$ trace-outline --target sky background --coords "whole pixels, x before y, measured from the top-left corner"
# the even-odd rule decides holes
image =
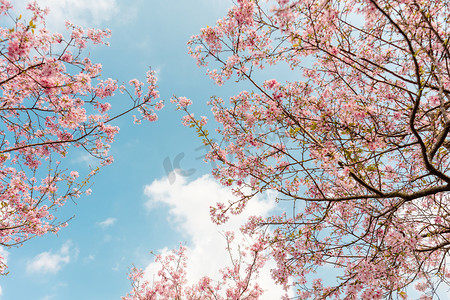
[[[56,213],[60,220],[71,219],[68,226],[55,235],[50,234],[28,241],[21,248],[0,249],[2,256],[7,255],[10,274],[0,278],[0,300],[102,300],[119,299],[132,289],[126,275],[133,265],[145,269],[150,274],[156,270],[150,250],[156,253],[176,248],[182,241],[188,248],[189,263],[188,268],[189,279],[194,280],[204,275],[214,276],[227,258],[224,248],[226,243],[221,231],[240,228],[249,215],[267,215],[277,213],[273,194],[262,195],[253,201],[243,215],[234,218],[223,227],[214,226],[209,219],[209,206],[232,197],[229,190],[219,185],[209,174],[214,166],[201,160],[206,151],[194,130],[182,126],[180,119],[183,115],[169,100],[174,95],[189,97],[194,103],[190,109],[197,115],[211,116],[207,102],[212,95],[220,95],[224,99],[242,90],[242,83],[228,82],[222,87],[216,86],[205,74],[205,69],[198,68],[194,59],[188,55],[186,43],[192,35],[199,33],[201,28],[215,24],[216,20],[223,17],[232,5],[230,0],[39,0],[40,5],[49,7],[51,11],[46,22],[51,31],[66,34],[63,22],[67,19],[80,26],[111,29],[110,47],[90,46],[86,52],[93,62],[103,64],[102,79],[111,78],[126,82],[133,78],[143,80],[149,67],[157,71],[160,94],[167,106],[158,113],[159,119],[156,123],[143,122],[140,126],[134,125],[132,116],[124,116],[114,124],[121,128],[111,149],[115,162],[104,168],[93,180],[92,195],[81,197],[76,203],[68,203]],[[93,161],[82,152],[73,151],[65,163],[82,174]],[[280,288],[272,285],[268,271],[271,267],[270,262],[261,277],[260,284],[268,291],[262,299],[277,299],[281,293]],[[276,66],[259,78],[297,79],[298,75]],[[109,101],[115,108],[127,104],[127,97],[119,93]],[[27,1],[12,0],[16,15],[23,14]],[[178,167],[191,175],[185,177],[173,172]]]
[[[180,121],[182,114],[169,102],[172,95],[185,96],[193,100],[192,111],[197,115],[211,116],[206,103],[212,95],[228,96],[238,92],[235,82],[218,88],[205,74],[205,69],[198,68],[194,59],[188,55],[186,43],[190,37],[225,15],[233,2],[226,0],[39,0],[41,6],[50,8],[47,24],[51,31],[66,34],[63,21],[68,20],[82,27],[111,28],[110,47],[90,46],[87,51],[92,61],[103,65],[102,79],[110,77],[124,83],[133,78],[144,80],[149,66],[158,72],[160,98],[165,99],[166,107],[158,113],[159,119],[156,123],[144,123],[139,126],[133,124],[131,116],[126,116],[114,123],[121,128],[110,151],[116,161],[93,178],[92,195],[81,197],[76,203],[68,203],[56,214],[60,220],[73,217],[68,226],[55,235],[50,234],[26,242],[22,248],[0,249],[7,256],[10,275],[0,278],[0,300],[21,300],[82,299],[86,300],[119,299],[131,289],[127,274],[133,265],[146,269],[150,275],[154,269],[152,251],[156,253],[178,247],[180,241],[187,245],[190,262],[188,272],[192,281],[206,274],[214,276],[227,258],[224,250],[226,243],[221,231],[238,228],[250,214],[267,215],[274,207],[273,195],[263,195],[253,202],[245,214],[233,219],[222,229],[210,223],[209,206],[232,197],[230,191],[217,184],[209,174],[213,166],[201,160],[206,151],[193,129],[183,127]],[[93,161],[84,154],[73,151],[66,163],[82,174]],[[269,290],[264,299],[274,299],[281,294],[281,289],[271,286],[267,268],[260,283]],[[27,1],[12,1],[16,15],[23,14]],[[124,105],[128,99],[119,93],[109,101],[114,106]],[[177,167],[188,171],[190,175],[185,177],[175,173],[168,177]]]

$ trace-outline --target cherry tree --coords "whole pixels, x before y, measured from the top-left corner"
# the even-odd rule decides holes
[[[265,249],[278,265],[272,272],[273,279],[295,294],[294,298],[303,299],[343,298],[356,299],[407,298],[410,293],[420,293],[422,300],[438,296],[437,288],[449,285],[450,215],[449,207],[450,173],[450,143],[447,137],[450,130],[450,5],[449,1],[405,0],[279,0],[275,1],[237,0],[236,4],[216,25],[205,28],[187,44],[199,66],[209,67],[207,73],[219,86],[231,78],[248,82],[252,88],[240,92],[227,101],[213,96],[210,103],[215,120],[220,125],[215,134],[208,133],[205,118],[197,119],[187,110],[191,100],[181,97],[173,100],[187,113],[182,123],[195,128],[211,150],[206,158],[219,164],[212,174],[224,185],[232,187],[237,199],[211,207],[212,219],[217,223],[225,222],[230,214],[239,214],[256,194],[269,190],[277,190],[280,203],[291,206],[287,213],[266,218],[255,217],[244,227],[247,232],[264,232]],[[273,65],[285,65],[292,71],[285,76],[296,80],[273,79]]]
[[[28,21],[14,15],[9,0],[0,0],[0,11],[3,27],[0,27],[0,117],[2,125],[0,129],[0,246],[16,246],[33,237],[56,231],[66,225],[65,221],[58,221],[54,215],[55,210],[70,199],[74,200],[84,193],[90,194],[90,178],[96,174],[101,166],[110,164],[113,160],[108,151],[119,128],[112,125],[112,120],[137,109],[141,117],[135,117],[135,123],[142,120],[155,121],[157,117],[154,111],[162,108],[164,103],[152,101],[158,98],[155,73],[150,70],[147,74],[148,90],[144,90],[144,83],[134,79],[129,82],[134,93],[119,85],[115,79],[100,79],[102,66],[91,61],[84,53],[88,44],[108,44],[103,40],[110,36],[110,30],[86,29],[67,22],[68,38],[58,33],[50,33],[45,24],[46,10],[39,8],[36,3],[30,3],[27,8],[31,17]],[[99,167],[93,166],[85,179],[75,170],[68,169],[61,164],[73,148],[78,148],[99,161]],[[105,101],[119,91],[131,99],[130,104],[114,110],[114,114],[107,114],[112,105]],[[0,270],[3,274],[7,268],[0,256]]]
[[[132,286],[131,292],[121,300],[178,299],[258,299],[264,292],[264,288],[259,285],[257,281],[260,270],[264,265],[267,258],[263,250],[263,241],[255,237],[254,243],[247,244],[240,243],[236,245],[234,232],[226,232],[225,236],[227,243],[227,251],[229,255],[230,266],[225,266],[220,270],[221,278],[212,278],[208,276],[204,276],[195,283],[190,282],[188,279],[187,269],[188,257],[186,252],[187,248],[181,244],[179,248],[168,253],[156,255],[155,261],[161,267],[155,274],[154,279],[148,280],[149,275],[139,268],[133,267],[130,272],[129,276]]]

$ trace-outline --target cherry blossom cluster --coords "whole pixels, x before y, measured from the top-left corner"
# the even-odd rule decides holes
[[[140,269],[133,267],[129,275],[133,290],[121,300],[152,299],[219,299],[223,300],[228,299],[258,299],[264,292],[264,287],[259,286],[257,282],[260,270],[264,265],[266,261],[266,257],[264,254],[264,243],[262,237],[255,239],[255,242],[249,245],[240,244],[237,248],[235,245],[235,235],[231,232],[226,232],[225,236],[227,243],[227,250],[230,256],[230,266],[226,266],[220,270],[221,278],[215,280],[207,276],[200,278],[197,283],[189,282],[187,274],[187,266],[188,260],[186,247],[181,245],[178,249],[172,251],[164,255],[161,254],[157,255],[155,261],[160,265],[160,269],[150,282],[146,277],[146,274]]]
[[[447,137],[450,130],[450,6],[448,1],[322,0],[283,0],[273,1],[241,0],[215,25],[203,29],[188,42],[189,50],[199,66],[208,66],[207,74],[219,85],[231,78],[248,81],[254,88],[250,91],[242,91],[228,100],[213,96],[210,103],[215,120],[219,125],[214,136],[182,105],[188,114],[182,123],[195,128],[211,150],[206,158],[220,164],[212,173],[223,185],[232,186],[240,200],[221,203],[210,209],[216,223],[226,222],[229,213],[240,213],[253,196],[267,190],[277,190],[280,201],[292,203],[292,212],[259,220],[258,226],[250,226],[254,231],[272,229],[267,247],[278,266],[273,271],[274,280],[289,289],[295,289],[297,298],[376,299],[395,297],[406,300],[412,286],[422,293],[421,299],[431,299],[440,284],[450,284],[449,256],[450,240],[450,142]],[[266,77],[274,64],[286,65],[298,79],[288,81]],[[332,266],[340,275],[332,281],[312,275]],[[222,139],[218,143],[213,140],[218,136]]]
[[[27,6],[32,16],[28,21],[13,17],[12,4],[6,0],[0,0],[0,11],[3,24],[13,24],[9,27],[0,27],[0,120],[1,124],[0,137],[0,245],[8,246],[19,245],[30,238],[57,231],[67,223],[58,221],[53,212],[69,200],[91,193],[89,179],[99,171],[94,165],[86,178],[80,177],[77,171],[66,169],[62,163],[69,152],[75,147],[98,159],[101,166],[109,164],[114,160],[108,153],[110,146],[119,130],[111,121],[131,111],[138,110],[141,114],[138,120],[156,121],[157,117],[154,111],[163,108],[162,102],[153,102],[159,97],[156,87],[156,77],[153,71],[148,71],[146,84],[149,90],[142,91],[144,84],[134,80],[129,82],[136,91],[134,96],[123,87],[120,91],[128,93],[132,102],[124,111],[110,115],[111,104],[104,100],[113,96],[120,87],[115,79],[100,79],[102,65],[93,63],[82,51],[91,44],[108,44],[104,40],[110,36],[110,30],[86,29],[67,22],[68,37],[58,33],[50,33],[45,26],[45,17],[48,11],[40,8],[34,1]],[[0,272],[4,272],[4,260],[0,257]]]

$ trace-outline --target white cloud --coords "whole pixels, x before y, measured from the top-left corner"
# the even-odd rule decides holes
[[[65,20],[69,20],[75,24],[83,26],[96,27],[100,26],[104,23],[110,20],[121,12],[116,0],[59,0],[38,0],[38,5],[43,8],[48,7],[50,10],[50,15],[46,18],[47,27],[60,32],[64,30]],[[23,13],[26,6],[29,0],[13,0],[12,2],[17,14]]]
[[[206,175],[188,183],[184,177],[178,178],[172,185],[167,178],[156,180],[151,184],[145,187],[145,193],[148,198],[146,205],[147,209],[152,209],[158,202],[169,206],[168,222],[189,239],[187,250],[188,263],[187,272],[189,281],[193,283],[205,275],[215,278],[220,278],[218,271],[229,263],[229,255],[225,249],[226,241],[221,232],[230,231],[238,231],[241,225],[245,224],[250,215],[268,215],[269,211],[275,207],[274,194],[267,194],[263,197],[256,198],[249,202],[246,210],[240,215],[232,216],[226,224],[218,226],[212,223],[209,212],[210,206],[218,202],[226,202],[234,197],[229,189],[220,185],[210,176]],[[269,270],[275,266],[270,261],[261,272],[258,282],[266,291],[262,298],[267,299],[278,299],[284,294],[280,286],[276,286],[271,278]],[[153,263],[146,267],[146,280],[153,278],[153,274],[159,270],[159,266]],[[159,250],[163,253],[167,252],[167,248]]]
[[[2,258],[3,262],[3,263],[7,264],[9,253],[4,247],[0,246],[0,255],[3,259]]]
[[[115,263],[113,267],[111,269],[114,271],[118,271],[119,269],[120,264],[119,263]]]
[[[63,24],[67,18],[76,24],[82,24],[98,26],[107,21],[108,21],[120,11],[115,0],[98,0],[94,1],[90,0],[40,0],[43,6],[48,6],[51,10],[51,14],[52,20],[59,21],[57,22]]]
[[[2,263],[5,263],[3,264],[7,265],[9,253],[4,247],[0,246],[0,255],[2,258]],[[0,296],[4,295],[3,294],[3,289],[1,285],[0,286]]]
[[[91,155],[87,153],[83,153],[81,154],[80,154],[73,159],[73,162],[79,164],[83,164],[87,166],[94,166],[98,165],[98,160],[94,157]]]
[[[116,218],[112,218],[110,217],[103,221],[97,223],[100,227],[105,228],[109,227],[113,225],[114,225],[117,220]]]
[[[72,242],[68,241],[63,244],[59,251],[57,253],[53,254],[51,250],[46,252],[43,252],[37,255],[31,260],[27,262],[26,269],[28,273],[51,273],[55,274],[61,269],[63,265],[68,264],[71,260],[71,248]]]

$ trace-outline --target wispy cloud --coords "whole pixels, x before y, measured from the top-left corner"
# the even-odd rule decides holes
[[[110,217],[103,221],[97,223],[100,227],[105,228],[112,226],[116,223],[117,219],[115,218]]]
[[[53,30],[61,32],[65,30],[65,20],[69,20],[75,24],[84,26],[95,27],[103,26],[106,22],[110,21],[119,14],[121,10],[116,0],[45,0],[39,0],[38,3],[40,7],[44,8],[46,7],[50,9],[50,15],[47,19],[47,26]],[[29,0],[13,0],[12,3],[18,13],[23,11]]]
[[[221,232],[232,230],[237,232],[251,215],[266,215],[275,207],[274,194],[267,194],[263,197],[256,198],[249,202],[247,209],[240,215],[232,216],[226,224],[219,226],[212,224],[209,213],[210,206],[218,202],[227,202],[234,197],[229,189],[222,186],[209,176],[206,175],[191,182],[187,182],[185,178],[178,179],[171,185],[167,178],[156,180],[145,188],[145,193],[148,198],[146,205],[147,209],[152,209],[158,202],[169,206],[168,222],[175,225],[177,230],[189,239],[187,251],[188,261],[187,273],[189,281],[193,283],[205,275],[215,278],[219,278],[219,269],[225,267],[225,263],[229,262],[229,253],[225,250],[226,241]],[[278,299],[283,293],[281,287],[275,285],[271,279],[270,270],[274,266],[270,261],[261,272],[258,283],[266,290],[263,298],[270,299]],[[146,267],[146,278],[151,279],[159,267],[153,263]],[[168,248],[159,250],[165,253]]]
[[[55,299],[55,295],[47,295],[42,298],[39,300],[50,300]]]
[[[73,161],[74,163],[83,164],[87,166],[93,166],[98,165],[98,162],[96,158],[95,159],[92,155],[85,153],[83,153],[76,156],[75,155]]]
[[[8,261],[9,252],[3,247],[0,246],[0,255],[2,258],[3,263],[7,265]],[[1,285],[0,286],[0,296],[4,295],[3,294],[3,289]]]
[[[119,269],[120,264],[119,263],[115,263],[113,267],[111,269],[114,271],[118,271]]]
[[[66,241],[62,246],[57,253],[52,253],[52,250],[41,253],[37,255],[27,263],[26,269],[28,273],[40,273],[44,274],[49,273],[56,274],[63,266],[71,261],[71,253],[76,250],[71,249],[72,245],[71,241]]]
[[[2,259],[5,264],[7,264],[9,253],[4,247],[0,246],[0,256],[4,259]]]

